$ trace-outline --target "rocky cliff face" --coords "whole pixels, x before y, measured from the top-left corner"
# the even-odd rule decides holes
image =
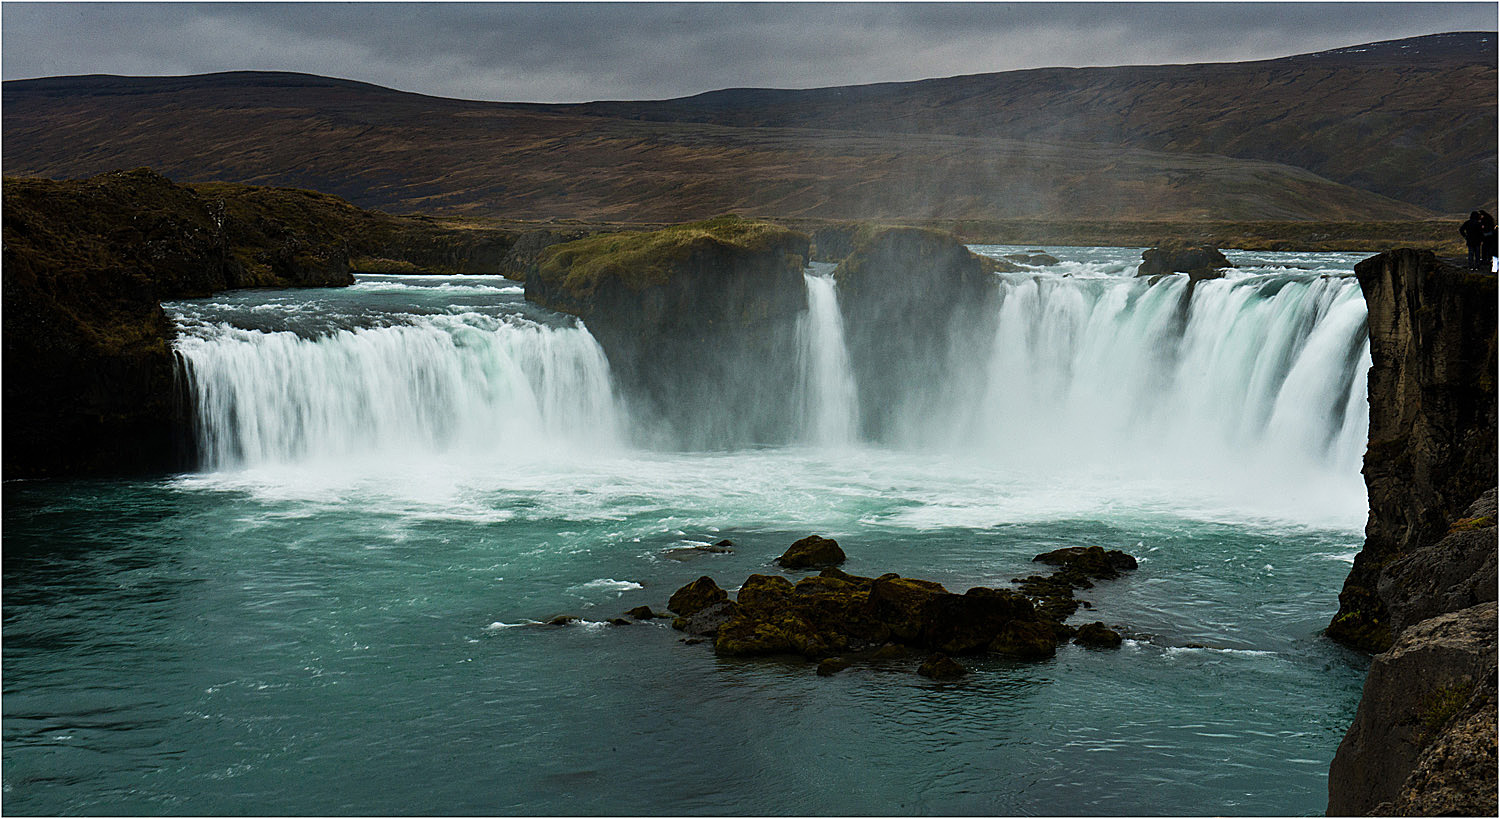
[[[1329,815],[1494,815],[1496,811],[1496,536],[1496,282],[1493,276],[1472,274],[1437,260],[1431,253],[1403,250],[1382,254],[1355,266],[1369,307],[1373,365],[1370,376],[1371,430],[1364,471],[1371,504],[1365,544],[1340,595],[1340,611],[1328,628],[1329,636],[1354,647],[1383,652],[1374,659],[1357,715],[1329,770]]]
[[[806,310],[806,292],[802,276],[810,241],[805,234],[760,222],[725,217],[649,232],[597,236],[546,248],[526,281],[526,297],[532,302],[582,318],[609,358],[612,373],[639,423],[655,426],[665,442],[693,448],[713,448],[750,443],[783,443],[792,413],[798,356],[798,321]]]
[[[892,440],[914,432],[899,428],[900,419],[926,416],[924,409],[952,397],[941,393],[952,368],[973,360],[984,360],[993,338],[998,292],[993,261],[975,255],[950,234],[932,230],[900,227],[879,229],[864,237],[834,271],[851,363],[859,391],[860,412],[865,435],[874,440]]]
[[[1440,261],[1429,252],[1399,250],[1381,254],[1355,266],[1368,306],[1373,365],[1368,382],[1371,407],[1370,436],[1364,469],[1371,509],[1363,547],[1340,595],[1340,609],[1327,631],[1329,636],[1348,645],[1372,651],[1385,650],[1393,640],[1388,604],[1378,590],[1382,571],[1396,559],[1443,537],[1452,521],[1496,481],[1496,277],[1471,273]]]
[[[4,183],[4,477],[164,472],[189,465],[187,426],[176,390],[171,342],[175,332],[159,303],[243,287],[341,286],[351,283],[350,257],[397,259],[423,268],[441,260],[461,269],[474,263],[495,274],[508,241],[498,232],[458,230],[430,222],[363,211],[336,197],[307,191],[220,184],[179,185],[141,168],[75,181],[7,178]]]

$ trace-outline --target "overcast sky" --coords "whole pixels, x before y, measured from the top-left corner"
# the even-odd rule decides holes
[[[1496,3],[917,3],[913,4],[771,3],[6,3],[0,4],[0,55],[5,79],[74,74],[177,75],[241,69],[297,71],[362,80],[403,90],[470,99],[543,102],[667,98],[727,87],[798,88],[918,79],[1036,67],[1209,62],[1267,58],[1429,33],[1497,29]]]

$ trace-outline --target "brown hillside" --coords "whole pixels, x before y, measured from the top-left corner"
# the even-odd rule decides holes
[[[1467,211],[1496,199],[1497,50],[1493,31],[1425,36],[1256,62],[1076,69],[1056,68],[862,86],[796,90],[732,89],[661,102],[590,103],[562,109],[607,116],[742,126],[809,127],[889,133],[935,133],[1051,141],[1079,141],[1274,161],[1307,169],[1330,179],[1444,212]]]
[[[1413,185],[1436,187],[1473,206],[1465,168],[1494,162],[1494,101],[1489,99],[1487,158],[1463,160],[1476,128],[1469,113],[1438,124],[1423,110],[1444,108],[1452,97],[1423,97],[1420,83],[1382,103],[1383,127],[1368,117],[1351,127],[1374,134],[1361,143],[1361,169],[1423,163],[1421,179],[1381,188],[1408,201],[1332,181],[1296,165],[1341,135],[1349,118],[1339,104],[1348,88],[1305,67],[1294,83],[1277,71],[1308,57],[1263,63],[1029,72],[807,92],[723,92],[675,102],[548,106],[469,102],[403,93],[361,83],[302,75],[242,72],[179,78],[77,77],[5,82],[3,159],[8,173],[71,179],[123,167],[147,166],[180,181],[229,181],[310,188],[340,195],[361,206],[401,212],[642,222],[681,222],[727,212],[775,218],[861,219],[1278,220],[1408,220],[1432,217]],[[1388,88],[1493,69],[1448,61],[1430,69],[1376,60],[1348,70],[1379,74]],[[1286,107],[1284,128],[1245,126],[1246,110],[1267,118],[1276,106]],[[1307,110],[1333,110],[1329,131],[1309,130]],[[1256,142],[1261,159],[1223,157],[1241,146],[1229,136]],[[1278,92],[1226,94],[1226,83],[1249,89],[1255,74]],[[1108,125],[1111,116],[1140,126]]]

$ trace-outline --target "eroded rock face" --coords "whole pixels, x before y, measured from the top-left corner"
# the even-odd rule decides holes
[[[599,235],[544,248],[524,284],[528,301],[582,318],[608,358],[613,376],[637,418],[658,424],[652,432],[672,442],[694,449],[784,442],[795,410],[793,390],[769,389],[767,385],[794,384],[798,373],[798,321],[808,307],[802,274],[810,242],[805,234],[768,224],[730,217],[647,232]]]
[[[1365,542],[1339,596],[1340,607],[1327,632],[1331,639],[1372,652],[1386,649],[1395,636],[1381,588],[1381,572],[1402,557],[1445,538],[1450,524],[1496,481],[1496,278],[1448,265],[1427,251],[1395,250],[1366,260],[1355,266],[1369,310],[1372,365],[1369,377],[1370,437],[1363,468],[1371,506]]]
[[[997,264],[972,253],[952,235],[938,231],[912,228],[883,228],[872,233],[841,262],[835,272],[851,366],[855,373],[864,436],[879,441],[919,436],[922,431],[902,427],[903,419],[926,418],[946,399],[942,391],[952,369],[986,359],[994,334],[998,282],[991,272]]]
[[[1487,718],[1481,714],[1483,702],[1468,708],[1475,693],[1484,689],[1495,670],[1497,659],[1497,606],[1492,602],[1425,620],[1404,630],[1392,647],[1373,660],[1357,714],[1330,767],[1328,815],[1364,815],[1400,798],[1406,782],[1417,773],[1418,762],[1431,750],[1427,767],[1413,783],[1412,804],[1435,791],[1472,791],[1475,798],[1487,799],[1489,808],[1479,815],[1493,815],[1495,802],[1494,773],[1495,736],[1492,727],[1484,746],[1455,735],[1437,745],[1451,727],[1470,735],[1469,718],[1494,726],[1493,693]],[[1490,763],[1486,770],[1469,769],[1468,762],[1487,755]],[[1487,797],[1478,791],[1487,776]],[[1469,719],[1454,719],[1463,712]]]
[[[1431,545],[1419,548],[1385,566],[1377,581],[1377,592],[1387,612],[1389,631],[1398,635],[1406,628],[1433,616],[1497,600],[1497,566],[1496,491],[1493,487],[1461,514],[1441,539]]]
[[[1495,816],[1497,812],[1497,712],[1496,673],[1492,670],[1489,676],[1478,685],[1458,713],[1451,718],[1438,735],[1421,753],[1413,771],[1402,785],[1400,792],[1388,812],[1377,808],[1377,812],[1408,816]]]

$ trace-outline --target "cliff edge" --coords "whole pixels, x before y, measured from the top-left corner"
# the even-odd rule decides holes
[[[1370,440],[1363,469],[1371,503],[1365,542],[1340,595],[1340,609],[1327,630],[1329,637],[1356,648],[1376,652],[1357,714],[1329,769],[1329,815],[1496,814],[1496,534],[1496,277],[1465,271],[1422,251],[1399,250],[1382,253],[1355,266],[1369,308],[1372,366],[1369,380]]]
[[[312,191],[227,184],[179,185],[145,168],[74,180],[5,178],[3,189],[4,478],[158,473],[191,466],[189,422],[176,391],[172,346],[175,330],[160,303],[238,288],[343,286],[352,283],[351,264],[395,264],[408,272],[497,273],[515,237],[503,230],[462,227],[416,217],[395,217],[358,208],[337,197]]]

